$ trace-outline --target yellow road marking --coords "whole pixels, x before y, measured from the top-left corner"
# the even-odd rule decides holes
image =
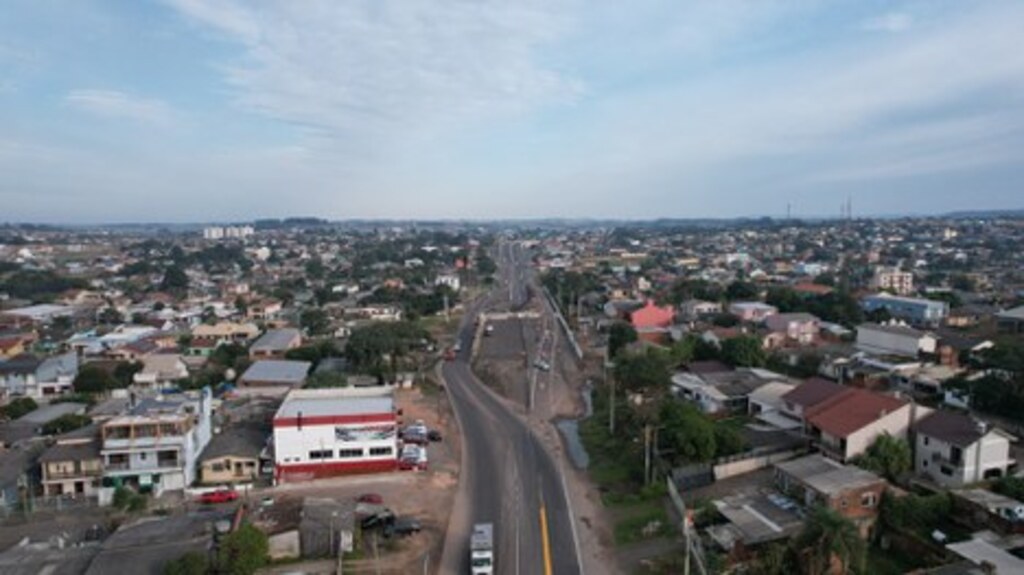
[[[545,506],[541,505],[540,510],[540,518],[544,567],[544,575],[552,575],[551,553],[546,512]]]

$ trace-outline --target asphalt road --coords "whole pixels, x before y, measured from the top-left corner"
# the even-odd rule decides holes
[[[458,523],[460,533],[449,531],[446,552],[454,554],[457,573],[469,573],[469,531],[474,523],[491,522],[495,527],[495,574],[580,574],[581,570],[576,537],[561,470],[530,429],[496,396],[475,377],[468,363],[473,334],[473,319],[479,309],[507,298],[514,308],[524,305],[528,298],[525,252],[517,245],[499,245],[500,284],[483,305],[469,311],[459,334],[463,350],[454,361],[446,362],[441,370],[460,423],[464,445],[464,455],[459,496],[454,513],[465,515],[466,524]]]

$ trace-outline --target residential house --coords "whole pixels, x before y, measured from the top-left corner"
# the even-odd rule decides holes
[[[797,429],[801,427],[801,422],[785,416],[781,413],[784,403],[783,397],[793,391],[795,386],[792,382],[784,381],[772,381],[752,391],[748,397],[748,414],[767,424],[783,429]]]
[[[229,427],[214,436],[199,457],[199,482],[208,485],[217,485],[231,483],[249,482],[257,478],[260,472],[260,453],[267,444],[268,432],[257,427],[244,425],[235,427]]]
[[[268,321],[276,318],[283,308],[282,302],[274,299],[265,299],[251,302],[250,302],[246,311],[246,316],[249,320],[256,321]]]
[[[461,280],[457,274],[440,274],[435,279],[434,286],[445,286],[456,292],[460,291],[461,285]]]
[[[728,312],[744,322],[758,323],[762,322],[771,315],[778,313],[778,309],[774,306],[761,302],[732,302],[728,308]]]
[[[629,315],[629,319],[639,338],[648,341],[657,342],[665,339],[669,327],[674,323],[675,311],[672,306],[657,306],[652,300],[648,300],[642,308],[632,311]]]
[[[897,295],[905,296],[913,293],[914,289],[913,273],[909,272],[903,271],[896,267],[880,266],[875,269],[873,277],[870,283],[870,287],[874,290],[883,291],[888,291]]]
[[[247,369],[238,380],[238,390],[263,395],[283,395],[289,390],[300,387],[304,384],[312,364],[304,361],[280,360],[258,360]]]
[[[7,397],[24,396],[38,399],[62,395],[70,391],[79,368],[79,360],[74,351],[44,358],[28,354],[24,354],[0,363],[0,394]]]
[[[780,414],[792,420],[799,422],[802,428],[806,423],[805,415],[813,408],[837,396],[846,392],[849,388],[829,380],[819,377],[811,377],[781,396]]]
[[[916,426],[915,471],[920,474],[947,488],[958,487],[977,482],[1006,476],[1008,471],[1015,463],[1010,454],[1010,443],[1016,439],[999,429],[958,412],[938,410],[921,419]]]
[[[219,322],[213,325],[203,324],[198,325],[192,329],[192,344],[212,348],[224,344],[232,343],[246,345],[260,335],[260,329],[255,323]]]
[[[181,490],[195,481],[197,457],[210,441],[212,396],[208,387],[200,391],[187,394],[163,395],[143,399],[129,409],[127,414],[109,419],[101,425],[102,455],[104,467],[104,484],[111,486],[128,485],[144,491],[153,490],[158,494],[167,490]]]
[[[249,350],[250,357],[254,359],[270,359],[275,358],[282,359],[287,351],[301,346],[302,342],[302,334],[298,329],[292,328],[270,329],[252,344]]]
[[[41,484],[44,497],[90,497],[95,496],[103,474],[102,458],[100,452],[100,445],[97,425],[90,425],[59,437],[54,445],[46,449],[39,457]]]
[[[859,350],[878,355],[891,355],[912,358],[917,358],[921,354],[936,354],[938,339],[934,334],[923,332],[899,322],[890,322],[883,324],[862,324],[857,327],[857,337],[855,345]]]
[[[24,339],[20,336],[0,336],[0,361],[6,360],[25,353],[27,352]]]
[[[1003,333],[1014,334],[1024,334],[1024,305],[1002,311],[996,314],[996,320],[999,331]]]
[[[820,328],[820,320],[812,314],[806,313],[778,313],[767,316],[764,321],[766,327],[770,333],[768,337],[772,342],[771,348],[795,344],[803,346],[815,343],[818,339]]]
[[[154,354],[146,357],[143,361],[143,368],[133,376],[133,381],[136,387],[148,389],[162,389],[173,386],[178,382],[187,378],[189,374],[187,366],[179,354]]]
[[[772,381],[785,381],[785,377],[766,370],[743,368],[738,370],[699,374],[680,372],[672,376],[672,387],[678,395],[696,403],[703,413],[725,415],[735,413],[748,413],[748,397],[756,390]]]
[[[813,454],[801,458],[776,464],[775,469],[776,484],[781,491],[797,499],[806,506],[823,505],[837,512],[857,525],[862,536],[866,536],[877,518],[881,499],[887,485],[884,479],[870,472],[855,466],[844,465],[818,454]]]
[[[933,327],[939,325],[949,313],[949,306],[947,302],[934,300],[890,295],[884,292],[876,295],[868,296],[861,300],[861,306],[867,313],[884,310],[894,318],[901,319],[917,326],[929,326]]]
[[[718,302],[711,302],[694,299],[683,302],[680,306],[680,317],[687,321],[694,321],[709,316],[722,313],[722,305]]]
[[[847,388],[846,392],[836,395],[805,412],[806,430],[818,448],[825,454],[844,463],[866,452],[867,448],[881,435],[886,434],[905,440],[914,422],[931,410],[900,398],[857,388]]]

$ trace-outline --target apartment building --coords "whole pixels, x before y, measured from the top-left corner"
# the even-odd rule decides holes
[[[101,452],[104,468],[104,484],[110,486],[128,485],[143,491],[153,491],[158,494],[168,490],[181,490],[196,480],[196,460],[211,439],[211,407],[212,397],[208,387],[198,392],[150,397],[137,402],[126,414],[112,418],[101,425]]]
[[[872,289],[883,291],[888,291],[897,295],[905,296],[914,293],[914,280],[912,272],[901,271],[898,267],[880,266],[875,268],[873,277],[870,283]]]

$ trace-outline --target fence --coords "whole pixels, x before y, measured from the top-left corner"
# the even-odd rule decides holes
[[[543,292],[559,323],[569,342],[578,361],[583,361],[583,351],[576,339],[574,334],[566,322],[559,306],[549,291],[546,287],[542,287]]]

